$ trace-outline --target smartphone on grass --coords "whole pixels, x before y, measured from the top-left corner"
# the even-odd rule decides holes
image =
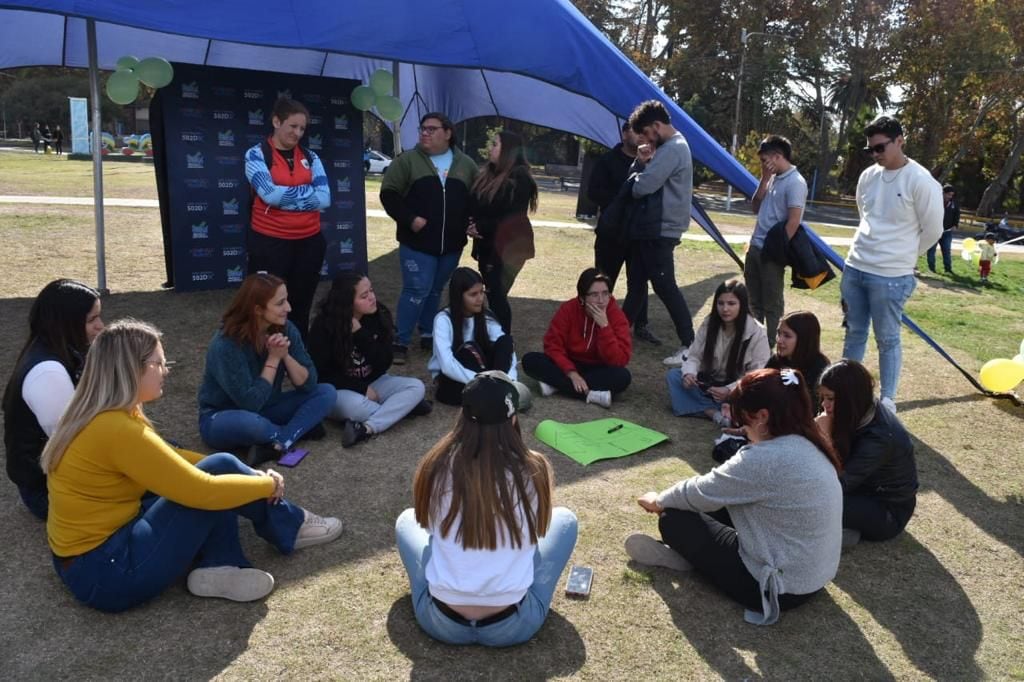
[[[567,596],[581,598],[585,598],[589,596],[591,588],[593,576],[593,569],[589,567],[573,565],[568,576],[565,590]]]
[[[279,458],[277,463],[282,466],[289,467],[293,467],[299,464],[305,456],[309,453],[308,449],[297,448],[289,451],[284,454]]]

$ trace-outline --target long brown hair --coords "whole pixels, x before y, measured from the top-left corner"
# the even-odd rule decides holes
[[[787,385],[783,380],[782,373],[776,369],[760,369],[749,372],[741,378],[737,386],[726,399],[736,419],[742,424],[754,413],[762,409],[768,412],[767,430],[772,438],[788,435],[799,435],[810,441],[826,456],[838,473],[842,471],[841,461],[831,443],[821,432],[814,420],[809,391],[805,381],[799,370],[783,370],[793,373],[799,383]]]
[[[265,307],[281,285],[285,284],[284,280],[274,275],[260,272],[252,274],[245,278],[242,285],[236,293],[222,319],[222,332],[224,336],[233,340],[240,344],[254,346],[259,353],[264,349],[265,339],[260,329],[260,318],[256,313],[256,307]],[[268,331],[272,333],[282,331],[275,327]]]
[[[786,361],[786,365],[800,370],[807,376],[808,371],[828,364],[828,358],[821,353],[820,343],[821,329],[819,320],[812,312],[800,310],[786,314],[779,321],[780,326],[784,324],[791,329],[796,336],[796,342],[795,349]],[[814,386],[808,386],[809,390],[813,392]]]
[[[860,363],[852,360],[842,359],[830,365],[822,372],[818,386],[824,386],[834,393],[833,414],[831,422],[831,440],[842,461],[846,460],[849,454],[854,434],[867,413],[874,405],[874,381],[869,371]]]
[[[447,537],[461,516],[459,526],[454,529],[455,537],[465,549],[497,550],[505,530],[511,547],[521,548],[523,531],[527,531],[531,544],[546,534],[552,513],[553,474],[549,463],[543,455],[529,450],[523,442],[518,422],[514,419],[495,425],[481,425],[460,413],[453,430],[443,437],[421,460],[414,476],[413,493],[416,520],[422,527],[429,528],[431,517],[437,518],[443,496],[450,494],[449,508],[440,523],[441,537]],[[517,509],[526,520],[526,529],[520,528]],[[536,507],[530,503],[535,497]]]
[[[525,155],[522,138],[517,134],[503,129],[495,135],[500,142],[501,149],[497,163],[489,161],[484,165],[473,184],[471,193],[489,203],[494,201],[496,195],[501,191],[514,192],[516,183],[524,182],[533,185],[530,192],[529,211],[536,212],[538,204],[538,189],[532,177]]]
[[[733,382],[740,373],[742,358],[740,351],[744,348],[744,337],[749,316],[749,301],[747,289],[744,283],[737,279],[730,279],[719,285],[715,292],[712,304],[712,309],[709,313],[701,369],[710,374],[714,372],[714,352],[718,335],[724,324],[719,315],[717,305],[719,299],[723,294],[730,293],[736,296],[741,307],[734,323],[734,336],[727,354],[725,372],[727,381]]]

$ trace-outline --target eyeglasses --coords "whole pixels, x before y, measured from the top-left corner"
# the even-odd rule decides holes
[[[609,290],[602,290],[600,291],[589,292],[586,294],[586,298],[591,299],[605,299],[610,298],[611,294]]]
[[[890,139],[883,143],[875,144],[877,145],[865,146],[863,149],[864,152],[870,154],[881,154],[885,152],[886,146],[895,141]]]
[[[425,125],[419,127],[419,133],[422,135],[430,135],[438,131],[443,129],[443,126],[431,126]]]

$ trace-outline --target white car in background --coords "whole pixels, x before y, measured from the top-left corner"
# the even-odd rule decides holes
[[[386,155],[376,150],[369,150],[364,161],[364,171],[368,173],[382,174],[388,167],[391,163],[392,159]]]

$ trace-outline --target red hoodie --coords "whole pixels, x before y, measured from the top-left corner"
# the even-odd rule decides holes
[[[609,324],[602,329],[586,313],[585,307],[578,298],[574,298],[561,305],[554,316],[544,337],[544,351],[564,373],[576,370],[576,363],[605,366],[626,367],[631,356],[632,344],[629,322],[613,297],[609,301],[606,312]]]

